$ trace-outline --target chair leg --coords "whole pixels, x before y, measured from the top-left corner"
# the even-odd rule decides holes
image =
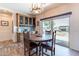
[[[31,53],[30,49],[28,54],[29,54],[30,57],[30,51]]]
[[[47,52],[47,49],[45,49],[45,52]]]
[[[53,51],[51,49],[51,56],[53,56]]]
[[[24,54],[26,57],[26,49],[24,47]]]
[[[43,46],[42,48],[42,57],[43,55]]]
[[[38,46],[36,49],[36,55],[38,55]]]
[[[39,46],[39,57],[41,54],[41,48],[43,47]]]
[[[26,51],[24,51],[24,56],[26,56]]]
[[[55,49],[53,50],[51,50],[51,56],[55,55]]]
[[[54,50],[54,54],[55,56],[55,52]]]
[[[54,56],[55,54],[55,48],[54,50]]]

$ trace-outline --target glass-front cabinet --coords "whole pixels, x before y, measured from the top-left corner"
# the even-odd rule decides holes
[[[28,17],[25,17],[25,26],[28,26]]]
[[[21,33],[25,30],[26,31],[31,31],[31,32],[35,30],[35,17],[30,17],[18,14],[17,15],[17,21],[18,19],[17,23],[18,31],[16,31]]]
[[[18,35],[19,37],[22,32],[23,34],[23,31],[27,31],[25,32],[30,31],[31,32],[35,31],[36,24],[34,23],[36,22],[35,17],[31,17],[23,15],[17,13],[16,16],[17,21],[16,19],[17,32],[17,40],[19,41]]]
[[[29,29],[31,32],[35,30],[35,18],[33,17],[34,18],[29,18],[29,28],[31,29]]]

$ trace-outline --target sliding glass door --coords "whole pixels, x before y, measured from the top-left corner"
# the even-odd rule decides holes
[[[69,26],[70,28],[69,22],[70,14],[68,15],[64,15],[51,18],[47,19],[41,21],[41,23],[43,34],[46,34],[51,35],[52,31],[56,31],[56,44],[58,44],[64,46],[69,47]]]
[[[56,30],[56,43],[60,45],[68,47],[69,45],[69,16],[65,17],[61,17],[53,19],[53,30]]]

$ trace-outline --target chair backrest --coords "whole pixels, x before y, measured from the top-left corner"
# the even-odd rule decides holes
[[[52,34],[52,38],[47,41],[46,44],[53,48],[55,48],[55,44],[56,36],[56,32],[55,30]]]
[[[43,42],[43,44],[45,44],[53,49],[54,47],[55,49],[55,45],[56,35],[56,31],[55,31],[53,32],[52,33],[52,38],[48,40]],[[50,49],[50,48],[49,47],[49,49]]]
[[[27,33],[23,33],[24,39],[24,46],[25,48],[29,48],[30,46],[30,33],[28,31]]]
[[[52,46],[55,48],[56,36],[56,31],[54,31],[52,35],[53,36],[52,39]]]
[[[20,42],[21,40],[20,35],[22,34],[18,33],[17,34],[17,42]]]

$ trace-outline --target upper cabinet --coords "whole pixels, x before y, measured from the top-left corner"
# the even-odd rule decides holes
[[[36,26],[35,21],[35,17],[30,17],[29,20],[29,26],[34,26],[35,27]]]
[[[25,17],[25,26],[28,26],[28,17]]]
[[[23,18],[25,17],[21,16],[19,18],[19,25],[21,28],[24,24],[24,19]]]
[[[36,27],[36,19],[37,18],[33,17],[33,26]]]
[[[23,32],[24,30],[29,31],[34,31],[36,26],[35,21],[36,23],[36,21],[35,17],[29,17],[24,15],[18,14],[16,14],[16,19],[17,17],[16,24],[18,29],[16,30],[19,32]]]
[[[20,16],[20,20],[19,18],[20,21],[20,24],[23,24],[23,16]]]
[[[30,17],[29,20],[29,26],[33,26],[33,18]]]

